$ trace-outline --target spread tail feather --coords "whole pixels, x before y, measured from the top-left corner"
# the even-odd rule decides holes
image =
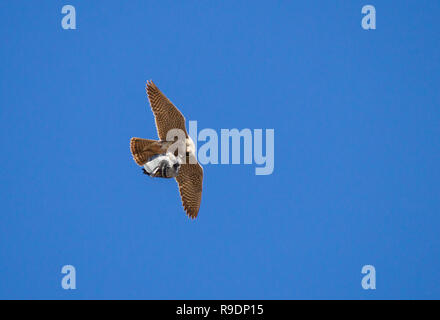
[[[135,137],[130,139],[130,148],[133,158],[138,165],[143,166],[152,156],[166,152],[165,144],[160,141],[150,140],[148,139],[136,138]]]

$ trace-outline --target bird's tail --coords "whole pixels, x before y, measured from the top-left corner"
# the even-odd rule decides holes
[[[160,141],[138,138],[135,137],[130,139],[130,148],[133,158],[138,165],[143,166],[152,156],[166,152],[165,144]]]

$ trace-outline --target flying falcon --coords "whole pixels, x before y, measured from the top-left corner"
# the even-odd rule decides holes
[[[184,116],[162,92],[158,88],[152,81],[147,81],[146,90],[152,111],[155,117],[155,121],[158,134],[159,140],[152,140],[133,137],[130,141],[130,149],[135,162],[142,167],[143,172],[151,177],[168,178],[175,178],[178,184],[180,194],[183,206],[186,213],[192,219],[197,217],[201,202],[203,175],[203,169],[197,161],[195,154],[195,147],[194,143],[186,131],[185,120]],[[184,137],[184,141],[180,141],[176,138],[167,140],[167,135],[171,129],[176,129],[181,132]],[[173,146],[178,148],[174,151]]]

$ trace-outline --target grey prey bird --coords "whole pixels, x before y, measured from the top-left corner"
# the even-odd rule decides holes
[[[194,143],[187,133],[184,116],[162,92],[158,88],[152,81],[147,81],[146,90],[148,97],[155,119],[159,140],[152,140],[133,137],[130,141],[130,148],[134,161],[141,167],[144,174],[154,178],[174,178],[177,182],[183,206],[186,213],[192,219],[197,217],[199,210],[201,201],[203,177],[203,169],[197,161],[195,154],[195,147]],[[185,139],[180,148],[173,152],[168,150],[178,140],[167,141],[167,135],[169,131],[174,129],[178,129],[185,135]],[[177,152],[183,148],[184,152]]]

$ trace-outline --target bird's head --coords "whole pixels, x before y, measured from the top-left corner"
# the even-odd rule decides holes
[[[191,156],[195,157],[195,145],[193,141],[189,136],[186,140],[186,150],[187,154],[189,153],[188,157],[189,156]]]

